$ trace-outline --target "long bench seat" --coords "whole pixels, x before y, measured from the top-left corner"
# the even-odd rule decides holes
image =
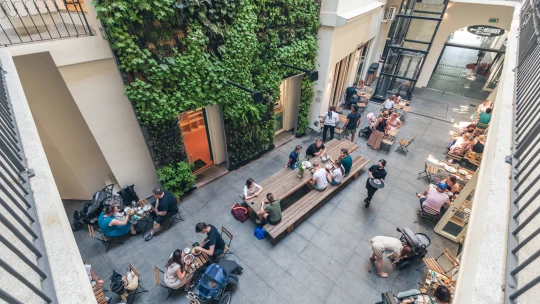
[[[326,198],[335,191],[345,184],[345,182],[352,178],[356,179],[359,175],[360,171],[369,163],[368,159],[359,155],[353,161],[352,167],[348,175],[344,177],[344,179],[340,185],[336,186],[329,184],[327,188],[323,191],[312,190],[287,209],[282,212],[282,220],[276,225],[265,224],[264,228],[270,237],[276,238],[286,231],[290,233],[294,228],[294,224],[303,218],[308,213],[316,207]]]

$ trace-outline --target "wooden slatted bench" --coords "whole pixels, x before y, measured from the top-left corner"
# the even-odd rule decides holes
[[[276,225],[265,224],[264,228],[267,232],[269,236],[275,239],[285,231],[290,232],[294,229],[294,224],[304,217],[308,213],[315,208],[326,198],[335,191],[342,185],[351,178],[355,179],[359,176],[360,170],[366,166],[370,161],[366,158],[358,155],[353,161],[352,167],[349,175],[345,176],[341,184],[337,186],[334,186],[329,183],[327,188],[323,191],[312,190],[287,209],[282,212],[282,220]]]

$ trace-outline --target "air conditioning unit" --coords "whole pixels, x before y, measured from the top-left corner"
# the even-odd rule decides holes
[[[390,7],[386,10],[384,18],[385,21],[390,21],[394,20],[397,13],[397,7],[393,6],[394,7]]]

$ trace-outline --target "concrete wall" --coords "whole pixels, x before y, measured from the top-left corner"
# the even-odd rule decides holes
[[[472,25],[489,25],[508,30],[509,31],[516,2],[510,1],[454,1],[449,4],[431,48],[430,52],[427,57],[421,73],[415,87],[425,87],[428,83],[444,45],[449,35],[459,29]],[[499,18],[499,23],[488,23],[489,18]]]
[[[310,111],[310,127],[316,128],[312,123],[328,108],[331,92],[333,82],[335,65],[341,60],[357,49],[361,45],[374,38],[378,35],[384,11],[382,8],[377,8],[352,22],[339,27],[321,26],[319,33],[319,49],[317,59],[319,75],[319,79],[315,84],[314,88],[315,92],[315,98]],[[323,3],[322,14],[324,10],[325,5],[330,7],[330,3],[327,4]],[[358,68],[356,66],[351,68]],[[368,64],[372,63],[368,61]]]
[[[158,185],[156,172],[133,109],[130,103],[124,95],[124,88],[122,80],[113,58],[60,67],[60,72],[74,100],[92,133],[116,179],[121,186],[135,184],[135,190],[142,196],[148,196],[152,189]]]
[[[57,184],[63,184],[58,188],[63,199],[90,199],[94,192],[104,187],[105,182],[111,171],[85,120],[81,114],[49,53],[40,53],[13,58],[34,117],[40,126],[38,130],[43,139],[48,158],[51,162],[51,168],[57,180]]]

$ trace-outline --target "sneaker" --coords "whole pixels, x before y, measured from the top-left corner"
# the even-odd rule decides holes
[[[150,234],[147,235],[145,239],[145,241],[150,241],[154,236],[154,235],[150,233]]]
[[[260,225],[261,223],[262,222],[258,219],[256,219],[256,224]]]
[[[367,201],[365,204],[365,208],[368,208],[370,204],[370,201]]]

